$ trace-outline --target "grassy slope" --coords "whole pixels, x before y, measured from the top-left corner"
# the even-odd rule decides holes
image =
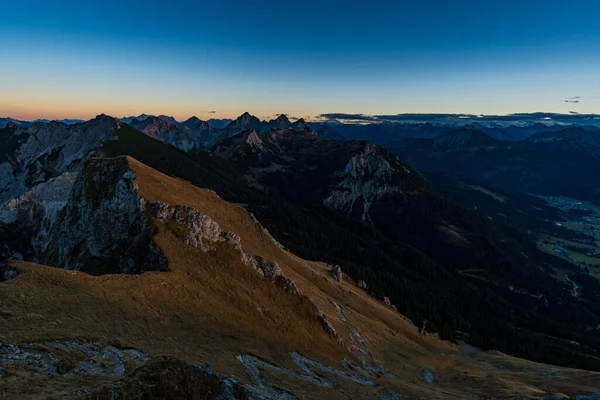
[[[221,157],[208,153],[188,154],[147,136],[124,123],[119,132],[118,139],[104,144],[102,151],[109,156],[130,155],[166,174],[189,180],[195,186],[211,188],[230,201],[245,204],[275,235],[282,243],[304,258],[323,260],[341,265],[357,280],[364,280],[378,297],[389,296],[402,312],[418,324],[425,320],[446,338],[454,338],[457,332],[468,332],[470,341],[488,349],[496,349],[543,362],[552,362],[577,368],[600,369],[598,360],[583,352],[568,341],[573,340],[597,348],[597,338],[574,326],[589,326],[585,321],[595,319],[590,310],[590,304],[577,303],[566,294],[553,302],[550,293],[561,294],[563,289],[537,268],[522,269],[514,259],[507,264],[503,252],[512,257],[522,258],[516,244],[510,241],[511,251],[501,250],[504,240],[481,226],[470,226],[467,230],[477,232],[476,239],[484,239],[477,258],[468,252],[449,252],[444,239],[444,251],[439,241],[422,253],[403,242],[433,243],[427,237],[439,237],[438,232],[428,232],[422,223],[423,210],[435,211],[449,205],[436,203],[426,207],[422,204],[398,214],[409,218],[410,224],[403,223],[405,235],[394,240],[387,239],[376,230],[322,207],[304,207],[281,195],[278,190],[311,193],[311,185],[318,177],[303,179],[283,176],[285,185],[276,184],[277,189],[263,192],[249,188],[242,173]],[[506,281],[519,280],[518,286],[536,294],[542,289],[549,292],[551,307],[540,308],[537,300],[508,292],[506,288],[487,285],[452,273],[453,269],[466,269],[465,264],[478,269],[482,265]],[[380,208],[384,212],[371,214],[395,237],[399,222],[389,218],[388,212],[398,205],[392,203]],[[317,144],[308,151],[291,140],[288,146],[299,148],[299,157],[310,165],[315,154],[325,150]],[[470,223],[480,223],[481,219],[452,208],[458,212],[453,218],[469,218]],[[326,162],[333,171],[339,168],[340,156]],[[440,255],[439,264],[426,255]],[[540,258],[540,264],[549,264],[548,260]],[[331,141],[328,146],[338,146]]]
[[[153,355],[176,354],[193,363],[212,362],[217,371],[245,379],[245,373],[234,357],[241,352],[250,352],[281,365],[292,367],[288,353],[295,350],[331,366],[339,367],[339,359],[350,356],[345,348],[327,336],[316,320],[309,304],[301,297],[289,295],[240,263],[238,255],[225,245],[208,254],[193,250],[178,239],[168,227],[158,224],[159,232],[155,240],[169,259],[171,272],[142,274],[137,276],[108,275],[99,277],[26,263],[12,263],[21,273],[17,279],[0,284],[0,343],[20,343],[39,340],[79,338],[102,339],[142,349]],[[416,399],[470,398],[474,392],[496,397],[514,395],[527,397],[546,392],[586,393],[600,380],[600,375],[564,369],[560,375],[545,378],[540,375],[550,367],[504,356],[478,352],[469,356],[430,335],[420,337],[412,325],[399,315],[371,298],[347,280],[340,285],[332,280],[325,265],[302,260],[274,245],[242,208],[221,200],[214,192],[197,188],[184,181],[168,177],[131,159],[130,163],[137,176],[140,193],[149,200],[189,205],[208,215],[220,224],[220,228],[240,234],[244,251],[278,262],[286,275],[294,280],[302,293],[318,304],[343,336],[348,333],[333,311],[332,298],[351,309],[351,320],[361,331],[375,356],[400,379],[379,381]],[[339,388],[328,391],[283,375],[272,375],[270,379],[302,396],[337,398],[372,398],[381,388],[370,389],[338,379]],[[0,392],[15,398],[25,390],[43,386],[47,395],[63,393],[69,386],[63,381],[37,377],[29,377],[20,381],[0,380]],[[422,378],[423,368],[428,368],[441,378],[433,385],[427,385]],[[505,368],[490,370],[490,364],[503,364]]]

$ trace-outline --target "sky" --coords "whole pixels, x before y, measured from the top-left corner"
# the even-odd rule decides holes
[[[600,0],[456,0],[284,1],[264,0],[172,1],[0,0],[0,115],[22,119],[89,118],[103,112],[118,117],[143,113],[173,115],[180,120],[195,115],[203,119],[234,117],[246,111],[265,119],[281,112],[297,117],[312,117],[324,113],[362,113],[367,114],[438,113],[502,114],[533,111],[600,113]]]

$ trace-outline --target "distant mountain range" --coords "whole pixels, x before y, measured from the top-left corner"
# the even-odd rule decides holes
[[[505,125],[487,124],[465,120],[459,120],[451,123],[445,122],[396,122],[386,121],[382,122],[354,123],[346,121],[345,123],[321,122],[312,122],[308,125],[315,130],[328,130],[349,140],[367,140],[384,145],[388,143],[400,140],[414,138],[426,138],[431,139],[446,131],[454,131],[458,129],[468,129],[481,131],[495,139],[505,141],[521,141],[535,134],[547,132],[557,132],[569,127],[580,127],[587,130],[595,130],[600,128],[598,125],[581,125],[577,123],[567,124],[553,124],[541,122],[517,123],[511,121]]]
[[[441,132],[463,129],[480,130],[495,139],[506,141],[520,141],[538,133],[549,132],[557,132],[568,127],[580,127],[587,130],[594,130],[600,128],[600,115],[588,114],[521,113],[502,116],[480,116],[464,114],[407,114],[370,116],[359,114],[322,114],[317,121],[306,122],[302,119],[291,122],[285,114],[280,114],[277,118],[267,122],[246,113],[236,119],[210,119],[203,121],[196,117],[192,117],[185,121],[178,121],[173,116],[143,114],[136,116],[121,117],[120,120],[140,127],[147,118],[159,119],[169,124],[185,130],[188,135],[205,134],[208,127],[193,126],[203,123],[215,129],[238,133],[242,129],[254,130],[260,134],[272,129],[282,129],[290,127],[297,129],[309,128],[317,132],[321,137],[336,140],[367,140],[379,144],[385,144],[395,141],[413,138],[436,138]],[[204,138],[190,137],[182,139],[182,146],[199,146],[205,149],[210,147],[219,140],[220,136],[229,137],[226,131],[220,135],[214,132],[215,137]],[[35,122],[50,122],[46,120],[24,121],[8,118],[0,118],[0,128],[10,123],[26,128]],[[176,132],[175,128],[163,125],[164,135]],[[80,120],[73,119],[58,121],[68,124],[83,122]],[[150,127],[157,137],[161,136],[160,129]]]
[[[470,181],[483,183],[490,186],[522,193],[531,193],[547,195],[564,195],[600,204],[600,130],[590,130],[580,127],[573,127],[554,132],[545,132],[532,135],[523,141],[513,142],[496,140],[480,130],[466,129],[445,132],[432,139],[408,139],[393,142],[385,145],[399,157],[423,172],[430,173],[447,173]]]
[[[31,121],[27,121],[10,118],[0,118],[0,128],[2,128],[8,124],[13,124],[22,127],[28,127],[37,122],[42,122],[46,123],[51,122],[51,120],[43,119],[39,119]],[[62,120],[56,120],[56,122],[61,122],[69,125],[77,123],[84,122],[84,120],[74,119],[64,119]]]

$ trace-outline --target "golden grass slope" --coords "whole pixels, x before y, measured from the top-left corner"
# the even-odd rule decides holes
[[[287,277],[294,280],[302,296],[286,293],[273,280],[265,279],[242,263],[238,253],[226,243],[206,253],[185,244],[168,225],[157,223],[158,233],[154,239],[169,261],[170,272],[152,272],[134,276],[116,275],[95,276],[23,262],[12,262],[11,267],[19,271],[18,278],[0,284],[0,343],[20,344],[51,339],[90,339],[107,341],[143,350],[152,355],[177,355],[191,363],[211,362],[216,371],[248,381],[245,370],[234,358],[239,354],[255,354],[272,363],[297,370],[289,356],[294,351],[331,367],[340,368],[340,360],[354,358],[348,347],[350,333],[337,314],[333,301],[346,307],[351,322],[361,333],[374,356],[398,378],[378,378],[378,386],[372,389],[334,376],[337,388],[326,389],[281,373],[264,372],[270,381],[293,392],[300,398],[377,398],[392,389],[416,399],[452,399],[473,398],[474,393],[483,398],[544,398],[558,393],[587,394],[600,388],[600,374],[547,366],[496,354],[462,349],[431,336],[419,335],[416,328],[393,310],[373,299],[346,278],[340,284],[332,278],[327,265],[301,259],[279,248],[243,208],[223,201],[213,192],[164,175],[128,157],[129,165],[135,174],[140,195],[149,201],[188,205],[209,216],[224,230],[234,232],[241,237],[244,252],[277,262]],[[90,383],[75,376],[70,379],[23,374],[18,376],[0,378],[0,398],[35,398],[58,397]],[[345,341],[341,344],[325,332],[314,311],[313,302],[317,304]],[[426,368],[436,376],[434,383],[427,383],[424,378]]]

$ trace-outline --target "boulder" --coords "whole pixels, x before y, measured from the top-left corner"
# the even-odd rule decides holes
[[[341,283],[343,274],[340,266],[338,265],[333,265],[331,269],[332,274],[335,280]]]

